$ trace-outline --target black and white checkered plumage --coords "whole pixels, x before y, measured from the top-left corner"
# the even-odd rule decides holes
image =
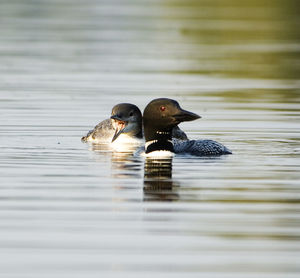
[[[226,147],[220,143],[212,140],[206,140],[208,139],[200,140],[178,140],[173,138],[172,142],[174,147],[174,152],[178,154],[189,154],[197,156],[212,156],[228,154],[232,154],[232,152]]]

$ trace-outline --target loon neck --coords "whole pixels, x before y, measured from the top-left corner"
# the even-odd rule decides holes
[[[157,131],[151,134],[152,136],[147,135],[145,146],[145,153],[147,154],[154,151],[167,151],[174,152],[174,149],[172,141],[172,130],[169,130],[165,131]]]
[[[135,135],[137,138],[142,139],[143,137],[142,127],[141,127],[139,132]]]

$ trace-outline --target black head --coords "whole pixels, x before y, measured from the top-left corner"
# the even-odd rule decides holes
[[[142,137],[142,115],[140,109],[135,105],[128,103],[122,103],[115,105],[112,110],[111,117],[113,126],[115,129],[115,133],[112,139],[112,142],[116,140],[119,136],[120,134],[124,133],[129,135],[132,136]]]
[[[171,99],[165,98],[158,98],[160,99],[155,99],[150,102],[146,107],[143,114],[144,127],[145,137],[146,141],[152,140],[155,138],[152,138],[154,133],[165,132],[171,132],[173,127],[177,126],[180,123],[186,121],[191,121],[200,118],[200,116],[196,114],[182,109],[177,101]]]

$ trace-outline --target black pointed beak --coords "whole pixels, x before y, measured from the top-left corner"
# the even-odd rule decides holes
[[[117,115],[112,115],[110,118],[114,120],[115,120],[116,124],[116,129],[113,137],[111,142],[114,142],[120,135],[124,130],[127,124],[127,122],[123,120]]]
[[[123,129],[116,129],[116,130],[111,142],[113,142],[118,138],[121,133],[122,133]]]
[[[200,118],[202,117],[192,112],[187,111],[182,109],[181,109],[174,115],[173,116],[173,117],[177,123],[183,122],[186,121],[192,121]]]

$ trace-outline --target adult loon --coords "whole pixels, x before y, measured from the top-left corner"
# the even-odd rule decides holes
[[[143,118],[145,142],[145,155],[148,156],[163,154],[164,155],[172,155],[172,153],[185,154],[200,156],[231,154],[230,150],[218,142],[211,140],[180,140],[172,138],[172,129],[180,123],[186,121],[192,121],[201,117],[194,113],[182,109],[176,100],[165,98],[159,98],[151,101],[146,107],[143,113]]]
[[[143,138],[142,115],[140,109],[135,105],[128,103],[121,103],[114,106],[112,110],[110,119],[106,119],[95,126],[93,130],[89,131],[87,135],[81,138],[82,142],[101,143],[123,143],[140,144],[144,143]],[[180,128],[175,126],[172,131],[172,136],[179,140],[186,140],[188,139],[186,135]]]

